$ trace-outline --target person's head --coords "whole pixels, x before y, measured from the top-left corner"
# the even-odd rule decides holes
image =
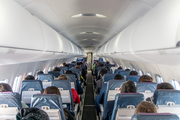
[[[79,62],[75,65],[81,66],[81,63]]]
[[[0,83],[0,92],[12,92],[12,89],[10,85],[5,83]]]
[[[118,66],[118,69],[122,69],[121,65],[119,68]]]
[[[124,76],[120,75],[121,74],[116,74],[114,78],[114,80],[124,80]]]
[[[103,75],[107,73],[108,72],[107,69],[102,69],[100,72],[100,76],[103,77]]]
[[[38,72],[37,70],[37,75],[42,74],[44,74],[44,72],[40,70]]]
[[[143,75],[139,78],[138,82],[154,82],[153,78],[147,75]]]
[[[109,64],[109,61],[106,61],[106,64]]]
[[[58,80],[68,80],[67,76],[65,75],[60,75],[58,78]]]
[[[73,74],[71,70],[67,70],[65,74]]]
[[[170,89],[174,90],[174,87],[169,83],[163,82],[165,83],[162,83],[158,84],[156,89],[158,90],[159,89]]]
[[[80,69],[79,65],[76,65],[75,67],[76,69]]]
[[[73,63],[77,63],[74,61],[70,62]]]
[[[127,68],[126,70],[125,68],[125,71],[129,71],[131,70]]]
[[[60,71],[62,70],[58,67],[56,67],[51,71]]]
[[[138,72],[136,71],[131,71],[129,75],[138,75]]]
[[[126,82],[121,85],[120,90],[119,88],[120,93],[136,93],[137,89],[136,91],[136,87],[133,81],[130,80]]]
[[[104,65],[104,64],[99,62],[98,65],[98,66],[103,67]]]
[[[35,80],[34,76],[30,75],[29,75],[25,77],[25,80]]]
[[[58,88],[54,86],[50,86],[48,87],[44,90],[43,94],[57,94],[61,96],[61,94]]]
[[[142,113],[157,113],[157,109],[154,103],[149,101],[144,101],[140,103],[139,103],[135,111],[135,114]]]
[[[64,66],[67,64],[64,62],[63,65]]]

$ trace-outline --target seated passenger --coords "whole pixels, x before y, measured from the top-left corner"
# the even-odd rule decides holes
[[[43,94],[56,94],[61,96],[61,94],[58,88],[54,86],[49,86],[51,87],[47,87],[44,91]],[[64,108],[64,112],[66,119],[67,120],[74,120],[74,118],[70,112]]]
[[[158,84],[156,90],[161,89],[169,89],[174,90],[174,87],[169,83],[166,82]],[[153,101],[153,96],[148,98],[147,97],[146,101]]]
[[[142,101],[144,102],[139,103],[136,109],[134,114],[143,113],[157,113],[157,109],[154,103],[152,102],[146,101]]]
[[[147,75],[143,75],[139,78],[138,82],[154,82],[154,79],[151,77]]]
[[[44,74],[44,72],[40,70],[38,70],[36,74],[36,80],[38,80],[38,75],[40,74]]]
[[[127,68],[126,70],[125,68],[125,71],[129,71],[131,70]]]
[[[76,90],[72,88],[71,89],[73,97],[73,102],[76,103],[80,103],[80,99]],[[58,78],[58,80],[68,80],[67,76],[65,75],[60,75]]]
[[[22,108],[17,114],[16,116],[16,120],[49,120],[49,118],[48,114],[44,111],[40,109],[36,108]]]
[[[100,77],[102,78],[96,81],[96,94],[99,94],[102,87],[103,78],[104,74],[106,74],[108,71],[106,69],[102,69],[100,72]]]
[[[136,89],[135,85],[133,81],[130,80],[126,82],[122,84],[123,85],[119,88],[119,92],[122,93],[136,93]],[[103,120],[110,120],[111,118],[112,113],[114,105],[114,100],[112,101],[107,101],[104,107]]]
[[[100,107],[99,104],[103,104],[104,102],[104,98],[106,91],[107,87],[107,83],[105,83],[101,86],[103,87],[101,89],[99,95],[96,96],[95,101],[95,106],[97,111],[97,115],[99,115],[100,111]],[[124,77],[122,75],[119,74],[115,75],[115,76],[113,80],[124,80]]]
[[[129,75],[138,75],[138,72],[136,71],[131,71]]]
[[[83,90],[78,80],[74,80],[76,81],[77,89],[78,94],[83,94]],[[73,75],[72,71],[71,70],[67,70],[65,74],[72,74]]]
[[[56,67],[51,71],[59,71],[60,73],[61,69],[58,67]]]
[[[116,69],[123,69],[121,66]]]
[[[34,76],[30,75],[26,76],[24,80],[35,80]]]
[[[12,89],[10,85],[5,83],[0,83],[0,92],[12,92]],[[21,102],[22,108],[28,108],[28,107],[22,100]]]

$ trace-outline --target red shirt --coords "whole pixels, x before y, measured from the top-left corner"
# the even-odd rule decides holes
[[[75,89],[71,89],[73,98],[73,102],[76,103],[80,103],[80,99],[78,94],[76,90]]]

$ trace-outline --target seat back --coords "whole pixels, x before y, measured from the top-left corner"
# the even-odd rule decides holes
[[[79,82],[81,78],[80,79],[81,75],[81,71],[78,69],[75,68],[71,69],[71,70],[76,77]]]
[[[49,86],[51,86],[51,82],[55,79],[54,78],[52,74],[39,74],[38,76],[38,80],[41,80],[42,81],[43,89],[45,89]]]
[[[131,119],[132,120],[180,120],[178,116],[174,114],[166,113],[141,113],[137,114],[134,114]]]
[[[113,80],[115,75],[116,74],[104,74],[103,77],[103,83],[107,83],[109,80]]]
[[[75,89],[77,92],[77,88],[75,75],[71,74],[65,74],[68,78],[68,79],[71,83],[71,88]]]
[[[154,91],[156,90],[157,84],[158,83],[146,82],[138,82],[136,88],[137,88],[137,92],[144,94],[145,99],[147,99],[149,97],[153,96]]]
[[[52,86],[54,86],[58,88],[61,94],[62,101],[63,105],[63,107],[68,109],[72,111],[74,111],[73,96],[72,97],[71,85],[70,81],[66,80],[55,80],[53,81],[52,82]]]
[[[107,87],[104,99],[104,104],[103,102],[104,106],[106,102],[112,100],[116,99],[115,98],[115,96],[118,92],[119,94],[119,89],[121,85],[126,81],[124,80],[111,80],[107,82]]]
[[[69,68],[65,66],[60,67],[61,70],[67,71]]]
[[[0,95],[0,118],[1,120],[5,120],[9,119],[16,120],[16,114],[18,113],[18,109],[21,109],[22,108],[20,95],[18,93],[6,92],[1,92]]]
[[[174,114],[178,114],[176,115],[180,116],[180,110],[179,112],[180,106],[180,91],[176,90],[156,90],[154,93],[153,100],[154,104],[158,106],[158,112],[160,113],[164,112],[168,112]]]
[[[20,91],[21,99],[21,100],[27,104],[30,104],[31,102],[31,97],[35,94],[39,94],[43,93],[43,91],[42,82],[39,80],[24,80],[23,82],[22,80],[21,89],[21,93]]]
[[[100,75],[100,71],[105,67],[98,67],[97,70],[97,77],[101,76]]]
[[[138,83],[138,81],[140,77],[140,76],[133,75],[129,75],[126,77],[126,81],[131,80],[136,83]]]
[[[66,120],[65,117],[62,105],[62,101],[61,96],[54,94],[39,94],[37,95],[33,95],[31,103],[31,107],[33,107],[37,108],[42,109],[46,112],[47,112],[47,113],[50,118],[50,119],[57,120]]]
[[[123,75],[121,76],[126,76],[130,74],[126,73],[130,71],[124,71],[126,70],[122,71],[119,71],[118,75],[119,74]]]
[[[122,69],[115,69],[114,74],[119,74],[120,71],[126,71]]]
[[[60,71],[49,71],[48,74],[52,74],[55,78],[58,78],[60,75]]]
[[[118,120],[131,119],[132,115],[133,116],[135,109],[139,103],[143,101],[144,100],[144,96],[143,94],[135,93],[118,93],[117,95],[116,93],[114,106],[111,118],[111,120]]]

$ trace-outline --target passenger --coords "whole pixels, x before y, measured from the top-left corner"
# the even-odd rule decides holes
[[[143,75],[139,78],[138,82],[154,82],[154,79],[151,77],[147,75]]]
[[[0,83],[0,92],[12,92],[12,89],[10,85],[5,83]],[[28,108],[28,107],[22,100],[21,102],[22,108]]]
[[[142,101],[144,102],[139,103],[136,109],[134,114],[143,113],[157,113],[157,108],[153,102],[146,101]]]
[[[62,70],[58,67],[56,67],[51,71],[60,71]]]
[[[80,99],[76,90],[72,88],[71,89],[73,98],[73,102],[76,103],[80,103]],[[68,80],[67,76],[65,75],[60,75],[58,78],[58,80]]]
[[[48,87],[44,90],[43,94],[56,94],[61,96],[61,94],[58,88],[54,86],[50,86]],[[64,108],[63,111],[64,109],[64,115],[65,113],[66,120],[74,120],[74,118],[70,112]]]
[[[129,75],[138,75],[138,72],[136,71],[131,71]]]
[[[36,108],[22,108],[17,114],[16,116],[16,120],[49,120],[49,118],[48,114],[44,111],[40,109]]]
[[[124,69],[121,67],[121,66],[117,68],[119,69]]]
[[[40,74],[44,74],[44,72],[40,70],[38,70],[36,74],[36,80],[38,80],[38,75]]]
[[[136,89],[135,85],[133,81],[130,80],[126,82],[122,84],[123,85],[119,88],[119,92],[122,93],[136,93]],[[112,113],[114,105],[114,100],[112,101],[107,101],[104,107],[103,120],[110,120],[111,118]]]
[[[77,93],[79,94],[83,94],[83,90],[78,80],[74,80],[76,81],[77,89]],[[73,75],[72,71],[71,70],[67,70],[65,74],[72,74]]]
[[[129,71],[131,70],[127,68],[126,70],[125,68],[125,71]]]
[[[29,75],[25,77],[25,80],[35,80],[34,76],[30,75]]]
[[[108,71],[106,69],[102,69],[100,72],[100,77],[102,78],[96,81],[96,94],[99,94],[100,92],[100,90],[102,86],[103,79],[104,73],[105,75]]]
[[[103,84],[101,89],[99,95],[96,96],[95,101],[95,106],[97,110],[97,115],[99,115],[100,111],[100,105],[98,104],[103,104],[104,102],[104,98],[106,91],[107,87],[107,83],[106,83],[104,84]],[[114,80],[124,80],[124,77],[122,75],[118,74],[116,76],[115,74]]]

